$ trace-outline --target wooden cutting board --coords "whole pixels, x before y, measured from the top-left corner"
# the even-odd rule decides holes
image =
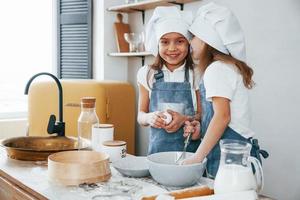
[[[127,24],[123,23],[123,18],[122,14],[118,13],[117,16],[117,22],[114,23],[115,34],[118,50],[118,52],[129,52],[129,45],[126,41],[124,37],[124,33],[130,33],[130,29],[129,24]]]

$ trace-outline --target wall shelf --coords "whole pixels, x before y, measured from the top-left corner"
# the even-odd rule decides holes
[[[154,56],[149,52],[119,52],[121,53],[117,52],[113,52],[115,53],[110,53],[107,55],[114,57],[141,57],[142,59],[142,66],[144,66],[145,62],[145,57],[148,56]]]
[[[135,3],[126,4],[110,7],[109,6],[108,11],[120,12],[129,13],[139,11],[143,11],[151,9],[153,9],[158,6],[166,6],[179,5],[183,6],[183,4],[196,1],[200,1],[198,0],[145,0]]]

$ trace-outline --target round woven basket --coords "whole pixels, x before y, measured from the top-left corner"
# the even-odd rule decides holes
[[[84,183],[93,183],[105,181],[109,180],[111,176],[111,172],[109,164],[109,157],[107,154],[93,151],[67,151],[53,154],[48,157],[48,179],[52,182],[59,184],[66,185],[78,185]]]

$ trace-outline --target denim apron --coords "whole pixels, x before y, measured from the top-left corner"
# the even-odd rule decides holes
[[[222,139],[233,139],[250,143],[252,146],[251,152],[251,156],[255,157],[262,163],[260,156],[260,153],[264,158],[268,158],[268,153],[265,151],[260,149],[257,139],[248,138],[245,138],[235,131],[228,126],[225,130],[221,138]],[[206,92],[203,81],[200,85],[200,92],[202,109],[201,128],[201,138],[203,138],[206,132],[214,113],[213,110],[212,102],[207,101],[206,98]],[[221,154],[219,142],[213,147],[213,148],[207,156],[207,160],[206,173],[207,177],[212,178],[214,179],[218,170],[220,160],[220,156]]]
[[[181,114],[192,116],[195,114],[194,109],[191,92],[191,85],[189,82],[189,69],[185,69],[185,78],[184,82],[164,82],[164,75],[161,69],[154,76],[156,81],[153,84],[150,103],[150,112],[160,111],[159,106],[160,103],[179,103],[184,104],[184,113]],[[183,127],[179,128],[176,132],[170,133],[166,132],[164,129],[160,129],[152,127],[150,127],[150,136],[149,143],[148,154],[151,154],[159,152],[174,151],[182,151],[184,146]],[[187,148],[187,152],[195,152],[200,144],[200,139],[195,141],[191,141]]]

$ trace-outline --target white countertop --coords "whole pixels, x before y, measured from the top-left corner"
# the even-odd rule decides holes
[[[122,196],[109,197],[93,198],[95,195],[104,194],[120,193],[122,191],[130,190],[131,196],[134,199],[138,199],[145,195],[151,195],[164,193],[169,190],[178,189],[176,188],[167,188],[157,183],[150,178],[129,178],[123,176],[112,167],[111,166],[112,178],[108,182],[98,183],[96,188],[92,189],[91,187],[86,188],[90,191],[86,190],[82,187],[77,186],[71,187],[62,186],[54,184],[48,181],[47,176],[47,165],[43,162],[20,161],[8,158],[4,149],[0,147],[0,170],[6,174],[17,180],[26,187],[31,189],[43,196],[49,199],[53,199],[57,200],[62,199],[66,200],[101,199],[129,199],[131,198],[122,192]],[[205,178],[200,180],[198,185],[208,185],[209,180]]]

